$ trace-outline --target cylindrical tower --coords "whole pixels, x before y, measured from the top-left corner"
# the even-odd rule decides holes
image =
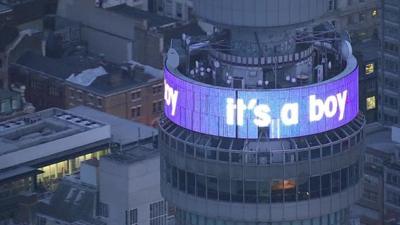
[[[178,225],[272,225],[276,224],[299,225],[330,225],[349,224],[349,207],[359,199],[362,170],[362,156],[364,117],[358,112],[358,67],[349,42],[341,38],[330,24],[320,24],[316,22],[328,10],[328,0],[194,0],[195,11],[199,18],[213,25],[215,32],[208,36],[192,37],[184,35],[178,40],[173,40],[165,65],[165,98],[164,115],[160,121],[159,146],[161,153],[161,190],[165,199],[177,207],[176,221]]]

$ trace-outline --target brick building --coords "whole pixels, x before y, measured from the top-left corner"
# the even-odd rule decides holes
[[[144,123],[150,125],[154,126],[162,110],[163,93],[162,76],[162,71],[150,67],[135,63],[128,63],[121,65],[109,63],[99,58],[79,55],[74,55],[57,58],[46,57],[34,52],[28,52],[23,55],[14,63],[10,66],[11,82],[18,84],[23,84],[27,87],[26,92],[26,98],[39,110],[45,109],[51,107],[59,107],[65,109],[81,105],[85,105],[116,116]]]

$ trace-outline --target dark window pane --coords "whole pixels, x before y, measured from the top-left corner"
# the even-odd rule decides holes
[[[232,180],[231,183],[231,197],[233,202],[243,202],[243,182],[240,180]]]
[[[207,198],[210,199],[218,199],[217,184],[217,179],[213,177],[207,177]]]
[[[309,157],[309,152],[307,151],[301,151],[303,152],[298,152],[298,160],[301,161],[307,161]]]
[[[205,154],[204,149],[200,148],[196,148],[196,157],[201,159],[205,158]]]
[[[284,184],[282,180],[278,180],[280,181],[274,181],[272,182],[271,191],[271,202],[275,203],[278,202],[283,202],[283,196]]]
[[[320,158],[320,149],[318,148],[316,149],[312,149],[311,152],[311,157],[312,159],[316,159]]]
[[[296,153],[294,152],[289,152],[285,153],[285,162],[288,163],[295,162],[296,160]]]
[[[269,203],[270,196],[269,187],[270,187],[268,182],[258,182],[258,202],[265,203]]]
[[[207,186],[205,186],[206,180],[205,182],[205,177],[200,175],[196,175],[196,195],[200,197],[203,197],[204,199],[206,191],[205,187]]]
[[[219,159],[220,161],[229,162],[229,152],[227,152],[219,151]]]
[[[184,151],[184,144],[183,143],[178,141],[177,149],[179,153],[180,152],[183,153]]]
[[[323,175],[321,178],[322,190],[321,188],[322,194],[322,196],[327,196],[331,194],[331,174],[325,174],[327,175]]]
[[[177,169],[176,167],[172,167],[172,186],[175,188],[177,188],[178,183],[177,185],[178,180]]]
[[[208,150],[207,153],[207,159],[216,160],[216,151],[212,150]]]
[[[336,193],[340,192],[340,171],[335,171],[337,172],[332,173],[332,193]]]
[[[340,153],[341,149],[340,151],[341,147],[340,149],[340,144],[337,144],[333,145],[333,154],[335,154]]]
[[[310,180],[310,193],[311,199],[315,198],[319,198],[320,196],[320,176],[315,176],[317,177],[311,177]]]
[[[231,153],[231,161],[234,163],[241,163],[242,161],[242,153]]]
[[[219,188],[219,200],[226,201],[230,201],[230,183],[228,179],[221,179],[223,180],[219,180],[218,184]]]
[[[181,170],[178,170],[179,176],[179,190],[183,191],[184,193],[186,190],[186,186],[185,171]]]
[[[259,165],[263,165],[270,164],[270,152],[259,152],[258,155],[258,163]]]
[[[257,201],[257,197],[256,182],[254,181],[245,181],[245,202],[252,203],[256,203]]]
[[[191,194],[195,195],[195,175],[193,173],[187,172],[187,191],[190,195]]]
[[[343,168],[341,171],[341,190],[343,190],[347,188],[348,184],[348,168]]]
[[[298,185],[297,190],[297,197],[298,201],[308,200],[309,198],[309,186],[308,177],[306,178],[302,178],[303,182],[302,183]]]
[[[332,155],[331,154],[331,146],[325,146],[327,147],[323,147],[322,152],[322,156],[325,157]]]
[[[194,150],[193,146],[192,146],[188,144],[186,146],[186,154],[192,156],[194,156]]]

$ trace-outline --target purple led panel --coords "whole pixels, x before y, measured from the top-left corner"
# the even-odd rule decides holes
[[[253,139],[258,138],[260,129],[266,130],[270,138],[284,138],[304,136],[318,133],[337,128],[349,122],[357,116],[358,112],[358,68],[345,76],[321,83],[313,85],[288,89],[258,90],[232,89],[212,86],[194,81],[180,75],[173,75],[165,68],[165,104],[164,108],[165,114],[169,119],[178,125],[197,132],[218,136],[237,138],[246,138]]]

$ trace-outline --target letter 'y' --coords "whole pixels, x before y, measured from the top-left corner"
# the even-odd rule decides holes
[[[346,89],[343,93],[339,93],[336,95],[338,102],[339,110],[340,114],[339,117],[339,121],[341,121],[343,119],[345,110],[347,95],[348,91]]]

